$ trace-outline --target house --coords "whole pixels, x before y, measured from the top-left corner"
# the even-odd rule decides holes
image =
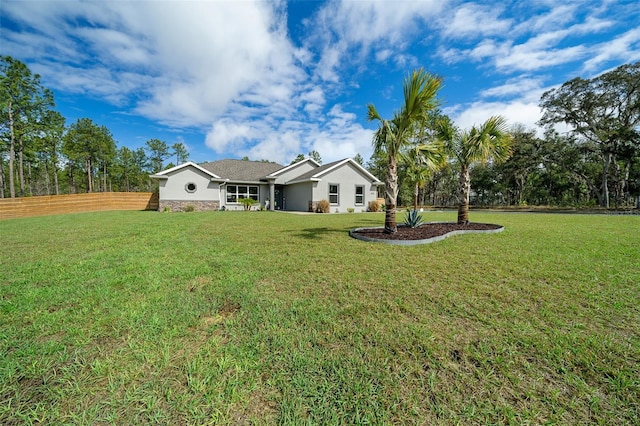
[[[366,211],[369,202],[376,200],[378,186],[383,183],[356,162],[349,158],[322,165],[309,158],[287,166],[275,163],[228,159],[200,164],[188,162],[150,176],[159,181],[159,210],[183,211],[188,204],[196,210],[242,210],[243,206],[240,200],[247,197],[255,200],[254,209],[263,208],[274,210],[303,211],[315,211],[318,202],[324,199],[330,201],[331,212],[347,212],[351,207],[356,211]]]

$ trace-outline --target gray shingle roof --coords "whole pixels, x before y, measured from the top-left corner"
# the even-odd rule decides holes
[[[284,166],[276,163],[252,161],[229,159],[199,164],[199,166],[219,176],[224,179],[228,179],[233,181],[250,182],[258,182],[266,176],[284,167]]]

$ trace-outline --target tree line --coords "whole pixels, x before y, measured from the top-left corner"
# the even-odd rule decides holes
[[[437,93],[440,87],[440,78],[421,71],[410,74],[405,82],[410,96],[391,119],[382,119],[372,104],[368,108],[368,118],[380,125],[373,138],[374,152],[364,166],[373,174],[391,184],[385,190],[388,207],[398,205],[458,205],[467,198],[474,205],[538,205],[618,207],[636,205],[640,200],[640,62],[624,65],[591,79],[575,78],[543,94],[539,103],[543,113],[539,123],[546,130],[541,138],[535,131],[513,122],[509,129],[499,116],[471,129],[458,129],[438,107]],[[148,174],[161,171],[166,161],[171,160],[169,166],[184,163],[190,156],[182,142],[170,145],[160,139],[151,139],[138,149],[119,147],[108,129],[85,117],[67,125],[65,118],[56,110],[52,91],[42,85],[39,75],[33,74],[25,64],[8,56],[0,57],[0,198],[24,196],[101,191],[148,191],[156,189]],[[492,152],[469,152],[467,144],[476,144],[476,150],[483,149],[483,140],[491,145],[492,141],[509,142],[503,147],[494,145]],[[307,155],[322,163],[319,152],[312,151]],[[353,158],[363,165],[362,155]],[[293,162],[306,157],[300,153]]]
[[[81,118],[67,126],[66,120],[55,108],[53,92],[42,85],[40,76],[31,72],[25,64],[9,56],[0,57],[0,198],[87,192],[126,191],[153,191],[156,184],[149,179],[149,174],[161,171],[166,160],[175,158],[175,164],[180,164],[188,160],[189,154],[183,143],[176,143],[170,146],[164,141],[157,139],[149,139],[143,148],[133,149],[118,146],[109,129],[95,123],[89,118]]]

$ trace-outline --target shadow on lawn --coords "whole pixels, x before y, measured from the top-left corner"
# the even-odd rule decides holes
[[[292,235],[306,239],[320,239],[327,235],[333,234],[337,235],[341,234],[348,235],[348,233],[351,228],[336,228],[320,227],[315,228],[305,228],[307,229],[295,230],[298,232],[292,232]]]
[[[371,226],[382,226],[383,224],[376,220],[367,220],[365,221],[359,221],[357,225],[353,225],[345,227],[334,228],[328,227],[321,227],[298,229],[290,231],[293,236],[311,240],[316,239],[320,239],[328,235],[341,235],[348,236],[350,231],[355,228]]]

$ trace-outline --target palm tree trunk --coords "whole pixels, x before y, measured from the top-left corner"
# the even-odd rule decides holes
[[[417,182],[415,183],[414,192],[414,201],[413,206],[414,210],[417,210],[418,206],[419,187],[419,183]]]
[[[396,203],[398,191],[397,160],[389,155],[388,168],[388,177],[386,181],[385,196],[386,196],[385,227],[385,233],[393,234],[393,233],[397,232],[396,213]]]
[[[460,173],[459,184],[459,195],[458,218],[458,224],[465,224],[469,222],[469,207],[470,185],[471,185],[470,178],[470,172],[468,166],[462,164]]]

